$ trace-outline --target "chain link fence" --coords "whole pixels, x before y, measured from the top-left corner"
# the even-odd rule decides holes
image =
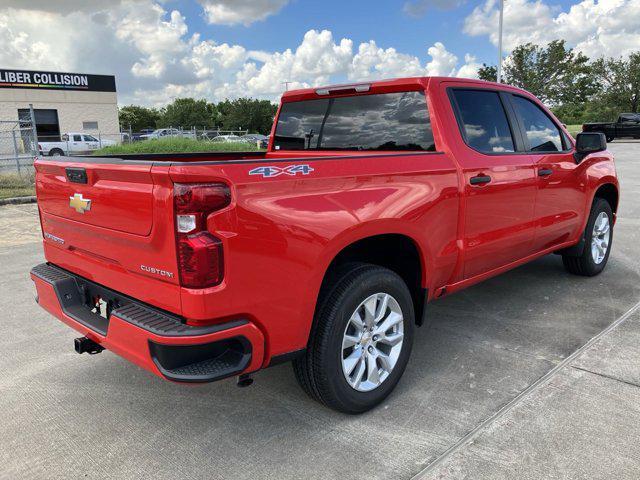
[[[54,136],[39,135],[37,144],[41,155],[45,157],[63,156],[81,156],[90,155],[97,150],[114,145],[129,144],[143,142],[152,142],[156,140],[166,140],[174,138],[183,138],[199,142],[232,143],[244,142],[263,149],[267,147],[268,137],[264,135],[250,133],[246,130],[232,130],[169,127],[153,130],[136,131],[126,130],[116,133],[93,130],[78,132],[70,132]]]
[[[130,129],[115,133],[97,131],[67,132],[54,136],[38,135],[36,128],[35,113],[31,104],[29,109],[20,109],[18,119],[0,119],[0,199],[18,196],[33,195],[35,178],[34,158],[39,155],[46,157],[82,155],[89,155],[103,147],[140,142],[152,142],[157,139],[186,138],[199,142],[232,143],[240,142],[253,145],[260,149],[266,149],[269,137],[244,130],[225,130],[219,129],[171,127],[135,132]],[[182,144],[178,143],[178,148],[187,148]]]
[[[0,119],[0,175],[8,175],[12,174],[25,179],[33,179],[33,163],[34,157],[38,154],[37,137],[33,108],[20,115],[19,120],[12,120]]]
[[[225,130],[218,128],[178,127],[169,126],[165,128],[160,128],[153,130],[145,130],[137,132],[130,129],[123,129],[120,135],[121,143],[129,143],[141,141],[174,137],[178,137],[187,138],[200,141],[214,141],[229,142],[248,141],[253,144],[256,139],[263,139],[268,137],[256,133],[252,133],[247,130],[240,129],[234,130]],[[107,135],[102,138],[113,140],[112,136]]]

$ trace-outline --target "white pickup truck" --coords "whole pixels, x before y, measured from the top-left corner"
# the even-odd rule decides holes
[[[85,154],[106,146],[114,145],[118,142],[108,139],[99,139],[92,135],[80,132],[70,132],[64,134],[60,137],[62,141],[38,141],[38,147],[41,155],[48,156],[59,156],[77,154]]]

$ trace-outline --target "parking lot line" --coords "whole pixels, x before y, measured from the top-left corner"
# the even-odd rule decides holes
[[[640,301],[639,301],[607,327],[593,337],[540,378],[525,389],[513,399],[477,426],[458,441],[452,445],[412,478],[415,480],[422,480],[426,478],[426,475],[433,471],[451,456],[470,443],[484,431],[488,427],[497,421],[507,413],[527,399],[531,394],[546,384],[557,374],[563,369],[568,366],[584,352],[601,339],[624,322],[640,309]]]

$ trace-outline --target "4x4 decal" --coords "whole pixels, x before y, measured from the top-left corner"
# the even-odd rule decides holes
[[[291,165],[286,167],[269,166],[261,167],[256,168],[249,171],[249,175],[261,175],[266,178],[271,178],[279,176],[285,174],[285,175],[294,176],[300,174],[307,175],[315,170],[310,165]]]

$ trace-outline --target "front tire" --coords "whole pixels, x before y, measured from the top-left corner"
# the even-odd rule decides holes
[[[616,138],[613,136],[606,136],[606,139],[607,143],[611,143]]]
[[[593,276],[597,275],[603,271],[608,261],[613,237],[613,215],[611,207],[607,201],[601,198],[596,198],[592,206],[589,219],[584,234],[585,243],[582,255],[578,256],[563,255],[563,263],[567,271],[573,274],[584,276]]]
[[[335,410],[345,413],[356,414],[366,412],[382,402],[394,389],[405,369],[411,352],[415,320],[412,297],[404,281],[393,271],[374,265],[357,263],[350,265],[322,289],[311,335],[305,355],[294,361],[294,373],[303,390],[314,399]]]

